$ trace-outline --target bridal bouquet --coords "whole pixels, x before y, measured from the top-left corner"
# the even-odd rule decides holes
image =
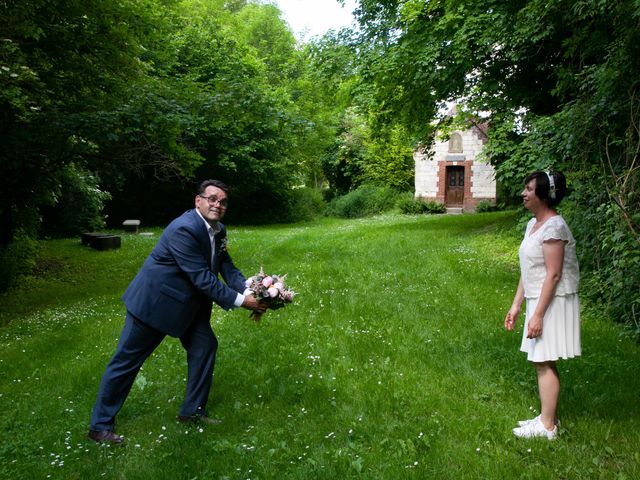
[[[288,303],[292,303],[295,293],[286,286],[285,281],[286,275],[266,275],[261,267],[259,273],[247,279],[244,286],[251,291],[258,300],[266,304],[269,309],[276,309],[284,307]],[[262,314],[254,312],[250,315],[254,321],[259,322]]]

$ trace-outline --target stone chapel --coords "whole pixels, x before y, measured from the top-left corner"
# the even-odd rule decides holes
[[[415,198],[434,201],[444,204],[449,212],[473,212],[480,201],[485,200],[496,204],[496,189],[495,170],[492,165],[477,158],[487,140],[487,124],[477,124],[467,129],[451,132],[448,141],[438,136],[431,149],[418,150],[414,152],[415,170]]]

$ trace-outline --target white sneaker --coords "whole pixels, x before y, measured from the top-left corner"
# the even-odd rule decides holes
[[[541,415],[538,415],[538,416],[532,419],[518,421],[517,423],[519,427],[522,427],[526,425],[537,421],[541,419]],[[560,427],[560,421],[557,419],[554,424],[558,427]]]
[[[553,430],[547,430],[544,426],[539,417],[524,425],[518,428],[514,428],[513,431],[514,435],[520,438],[524,438],[545,437],[549,440],[552,440],[556,438],[558,434],[558,427],[554,426]]]
[[[537,421],[540,419],[540,415],[539,415],[535,417],[536,418],[525,420],[519,420],[517,423],[519,427],[522,427],[529,424]]]

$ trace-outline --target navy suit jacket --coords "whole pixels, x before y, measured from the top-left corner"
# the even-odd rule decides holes
[[[209,234],[202,218],[193,208],[171,222],[164,231],[158,242],[138,273],[126,290],[122,297],[129,312],[143,322],[162,332],[175,337],[181,336],[196,318],[204,316],[209,320],[213,301],[225,309],[232,309],[238,293],[244,291],[245,276],[235,267],[225,247],[226,239],[226,230],[222,224],[220,232],[215,236],[216,252],[211,263],[211,244]],[[222,275],[225,284],[217,276]]]

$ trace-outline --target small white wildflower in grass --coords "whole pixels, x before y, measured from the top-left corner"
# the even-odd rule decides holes
[[[530,452],[532,451],[530,447],[527,451],[528,453],[532,453]]]
[[[201,434],[202,433],[204,432],[203,428],[199,428],[198,430]]]
[[[480,448],[478,448],[480,447],[476,448],[476,452],[480,452]]]
[[[142,446],[139,444],[135,444],[135,446],[134,444],[135,448],[139,448]]]

